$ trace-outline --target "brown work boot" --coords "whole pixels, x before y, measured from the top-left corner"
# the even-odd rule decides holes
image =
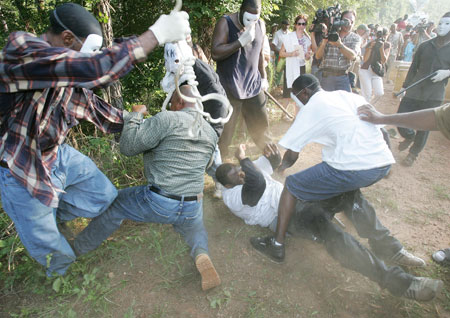
[[[198,255],[195,259],[195,264],[202,278],[202,289],[205,291],[209,289],[213,288],[221,284],[220,278],[210,258],[207,254],[203,253]]]

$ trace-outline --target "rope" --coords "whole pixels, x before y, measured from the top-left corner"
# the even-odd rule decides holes
[[[194,108],[197,113],[195,125],[189,129],[189,136],[194,136],[193,127],[197,128],[196,135],[198,135],[198,131],[201,119],[203,116],[209,122],[213,124],[219,123],[224,124],[228,122],[233,112],[233,109],[228,99],[223,95],[216,93],[210,93],[202,97],[197,88],[198,84],[193,67],[195,63],[195,58],[191,52],[186,54],[186,51],[181,49],[180,41],[177,43],[180,53],[180,64],[175,75],[175,89],[180,97],[187,102],[192,103],[196,106]],[[227,109],[227,117],[213,119],[210,114],[204,111],[203,102],[210,100],[216,100],[222,103]],[[179,88],[180,79],[184,78],[187,79],[187,83],[191,86],[194,97],[190,97],[182,94]],[[176,0],[176,4],[172,12],[177,12],[181,10],[182,4],[182,0]],[[167,97],[163,104],[162,110],[166,110],[168,104],[173,92],[173,90]]]

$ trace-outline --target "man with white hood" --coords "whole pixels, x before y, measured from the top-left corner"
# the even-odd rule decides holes
[[[301,109],[293,124],[279,143],[287,149],[278,172],[282,172],[293,165],[298,158],[300,150],[309,143],[315,142],[323,145],[323,162],[287,177],[279,202],[277,230],[274,237],[254,237],[250,240],[253,247],[264,255],[279,263],[284,261],[284,242],[289,223],[295,211],[298,202],[311,205],[303,209],[300,219],[297,214],[295,219],[304,223],[318,238],[323,240],[328,252],[344,266],[359,272],[379,284],[381,288],[386,288],[394,295],[422,301],[432,300],[443,287],[443,281],[410,275],[397,266],[386,266],[382,259],[404,266],[426,266],[424,261],[406,251],[402,245],[378,219],[375,210],[362,194],[360,188],[367,187],[381,180],[389,171],[391,166],[395,161],[384,139],[379,127],[359,120],[357,108],[366,103],[363,97],[343,91],[329,92],[322,90],[318,80],[313,75],[308,74],[299,76],[294,82],[292,96]],[[354,225],[360,237],[368,238],[370,249],[363,246],[352,236],[330,222],[334,214],[342,210]]]
[[[261,5],[261,0],[243,0],[240,11],[223,17],[216,24],[212,40],[212,57],[217,63],[217,72],[221,82],[226,91],[228,99],[233,107],[233,114],[226,126],[219,142],[220,151],[224,157],[228,154],[228,148],[231,142],[238,119],[241,112],[249,132],[256,145],[262,150],[270,139],[268,132],[269,123],[265,106],[267,99],[264,92],[269,87],[264,66],[263,45],[265,33],[265,23],[260,19]]]
[[[413,58],[413,60],[402,87],[407,87],[414,83],[431,74],[436,71],[435,76],[407,90],[399,105],[398,113],[403,113],[432,108],[442,105],[445,93],[445,89],[450,75],[450,12],[446,12],[440,20],[437,27],[437,37],[431,39],[422,43],[418,48]],[[409,148],[409,153],[401,163],[405,166],[412,166],[419,154],[425,146],[430,131],[422,131],[399,127],[398,130],[401,136],[405,138],[399,145],[399,150],[402,151]]]

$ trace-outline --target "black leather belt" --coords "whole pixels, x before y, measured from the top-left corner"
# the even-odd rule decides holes
[[[9,169],[9,167],[7,163],[5,161],[1,160],[0,163],[0,167],[2,167],[8,169]]]
[[[170,194],[162,190],[157,187],[153,186],[149,186],[150,191],[151,191],[162,196],[179,201],[196,201],[198,200],[198,196],[184,196],[184,198],[181,196]]]
[[[322,71],[322,75],[323,77],[334,76],[341,76],[349,74],[347,70],[339,70],[327,69],[323,69]]]

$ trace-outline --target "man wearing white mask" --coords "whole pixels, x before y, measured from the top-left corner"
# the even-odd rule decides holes
[[[268,90],[268,83],[264,65],[263,46],[265,31],[265,25],[260,18],[261,0],[243,0],[240,11],[233,14],[222,17],[215,26],[212,42],[211,56],[217,63],[217,71],[221,82],[233,107],[233,115],[225,126],[219,145],[222,155],[227,155],[229,146],[241,111],[249,132],[256,145],[262,150],[270,139],[268,135],[268,119],[265,105],[267,100],[263,90]]]
[[[294,82],[292,96],[301,109],[294,122],[279,144],[288,149],[278,170],[281,174],[295,163],[303,147],[312,142],[323,144],[322,156],[323,162],[287,177],[279,202],[277,230],[274,237],[254,237],[250,240],[253,247],[279,264],[284,261],[284,242],[289,223],[294,214],[297,202],[311,204],[303,212],[302,222],[323,242],[330,254],[346,267],[359,272],[379,284],[381,288],[386,288],[394,295],[422,301],[432,300],[443,287],[442,281],[412,276],[397,266],[387,267],[381,259],[404,266],[425,266],[425,262],[406,251],[398,240],[390,235],[390,231],[380,223],[372,206],[364,197],[359,188],[367,187],[382,179],[389,171],[391,166],[395,161],[384,139],[379,127],[359,120],[356,109],[367,102],[362,96],[342,91],[329,92],[322,90],[318,80],[313,75],[308,74],[299,76]],[[334,214],[342,210],[354,225],[360,237],[368,238],[370,249],[364,247],[353,237],[331,222]]]
[[[127,113],[116,109],[94,94],[91,89],[107,85],[128,73],[135,64],[141,61],[159,45],[184,39],[191,32],[186,12],[173,12],[169,15],[162,15],[148,30],[138,37],[133,37],[111,48],[96,52],[102,45],[102,29],[95,17],[80,5],[66,2],[50,12],[50,26],[47,32],[40,37],[24,32],[15,32],[10,35],[0,57],[0,117],[1,125],[0,156],[0,189],[3,208],[14,222],[21,241],[32,257],[46,268],[48,277],[54,274],[63,275],[76,257],[74,250],[58,229],[57,222],[82,217],[94,218],[102,214],[117,196],[117,190],[90,159],[63,142],[68,131],[82,120],[90,121],[105,133],[121,132]]]
[[[445,94],[445,90],[450,74],[450,12],[446,12],[440,20],[437,27],[437,37],[422,43],[418,48],[415,54],[410,68],[402,87],[407,87],[434,72],[438,72],[435,76],[407,90],[405,96],[401,101],[399,106],[398,113],[402,113],[437,107],[441,105]],[[404,139],[399,145],[399,150],[402,151],[409,148],[409,153],[401,163],[405,166],[412,166],[417,157],[425,146],[429,133],[430,132],[398,127],[398,131]]]

